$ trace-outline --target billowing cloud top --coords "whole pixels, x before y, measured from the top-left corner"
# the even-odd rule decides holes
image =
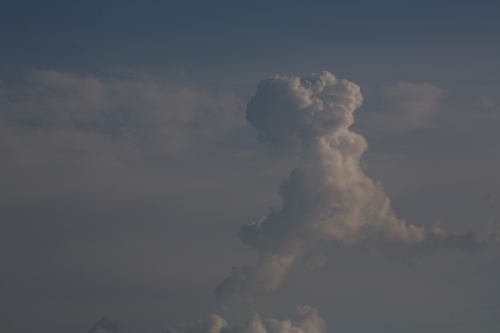
[[[337,132],[342,129],[346,130],[354,122],[353,111],[362,104],[362,98],[359,86],[346,80],[339,81],[331,74],[327,72],[319,74],[313,74],[303,79],[276,76],[270,79],[262,81],[259,85],[255,96],[253,96],[247,108],[247,120],[255,127],[261,130],[268,141],[275,145],[286,145],[308,149],[312,148],[318,138],[326,137]]]

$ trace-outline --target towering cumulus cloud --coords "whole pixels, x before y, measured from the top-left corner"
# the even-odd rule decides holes
[[[246,293],[256,288],[273,289],[279,285],[287,271],[310,246],[321,241],[332,240],[347,244],[368,240],[376,243],[381,240],[397,242],[411,245],[423,242],[425,238],[425,231],[397,218],[390,206],[390,201],[383,192],[381,186],[366,176],[360,166],[359,159],[368,147],[364,137],[349,130],[354,121],[353,112],[363,103],[359,86],[346,80],[339,80],[327,71],[302,78],[276,76],[261,82],[247,107],[247,120],[260,131],[263,139],[278,148],[293,149],[304,162],[304,166],[293,170],[289,178],[282,183],[280,189],[283,203],[281,211],[271,213],[260,220],[242,226],[239,236],[244,243],[256,249],[260,256],[258,265],[250,267],[234,267],[231,276],[225,279],[216,289],[217,301],[221,302],[235,291]]]

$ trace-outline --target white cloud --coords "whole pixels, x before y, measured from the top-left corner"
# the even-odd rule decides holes
[[[247,107],[247,119],[260,130],[263,138],[274,146],[294,149],[306,166],[292,170],[290,178],[284,181],[280,187],[283,204],[281,211],[271,213],[262,219],[242,226],[240,236],[243,242],[259,251],[260,260],[257,266],[242,268],[235,267],[231,275],[217,287],[218,300],[221,301],[237,290],[247,293],[257,287],[263,286],[267,289],[276,289],[287,271],[308,246],[326,240],[334,240],[347,244],[368,240],[376,242],[381,239],[410,244],[421,243],[425,238],[424,229],[407,224],[404,220],[398,219],[390,206],[390,202],[383,192],[380,184],[374,182],[363,173],[359,163],[360,158],[367,148],[366,139],[348,129],[354,123],[353,112],[362,104],[362,97],[358,86],[346,80],[339,81],[330,73],[324,72],[301,79],[277,76],[261,82]]]
[[[304,257],[310,249],[325,242],[334,241],[348,245],[362,242],[374,255],[394,246],[407,250],[411,248],[419,252],[453,247],[469,251],[483,248],[498,243],[498,231],[479,232],[473,231],[460,234],[449,233],[438,226],[426,230],[397,217],[379,182],[375,182],[366,175],[360,165],[360,158],[368,148],[364,137],[348,129],[354,122],[353,113],[363,102],[359,86],[346,80],[338,80],[327,71],[320,74],[312,74],[304,78],[275,76],[260,83],[247,108],[247,120],[260,131],[262,139],[279,149],[293,149],[304,165],[293,170],[289,178],[283,181],[280,187],[283,207],[278,211],[271,211],[267,216],[242,226],[239,237],[247,245],[255,249],[260,256],[257,266],[233,267],[231,274],[216,288],[217,300],[223,303],[233,292],[239,292],[250,299],[255,289],[273,290],[279,286],[288,270]],[[386,94],[403,110],[407,125],[413,128],[425,125],[424,119],[435,109],[437,98],[442,94],[441,90],[430,85],[418,85],[401,82],[386,90]]]

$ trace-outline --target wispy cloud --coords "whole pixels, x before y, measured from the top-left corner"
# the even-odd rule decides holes
[[[13,85],[0,84],[0,155],[4,162],[0,168],[3,187],[0,197],[3,203],[46,200],[54,196],[114,189],[114,193],[140,193],[163,186],[158,183],[158,171],[147,167],[148,162],[164,159],[193,159],[207,151],[220,149],[220,141],[239,130],[244,124],[241,114],[244,104],[240,98],[228,92],[212,93],[189,87],[143,77],[121,78],[100,78],[93,76],[81,76],[53,71],[32,71],[20,83]]]
[[[400,81],[393,85],[384,87],[379,91],[378,98],[378,102],[371,105],[369,110],[363,115],[363,122],[365,127],[372,130],[388,132],[409,132],[415,130],[429,128],[434,126],[433,122],[439,109],[440,103],[445,96],[444,90],[429,83],[412,83],[404,81]]]

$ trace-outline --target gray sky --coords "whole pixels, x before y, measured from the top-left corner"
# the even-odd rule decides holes
[[[381,332],[497,332],[500,325],[500,259],[498,231],[500,227],[500,84],[499,5],[493,2],[409,1],[357,1],[212,1],[121,1],[70,3],[66,1],[0,1],[0,313],[0,332],[163,332],[327,333]],[[310,75],[326,71],[361,88],[362,106],[350,108],[344,103],[358,93],[323,76],[325,93],[312,93],[318,83]],[[332,144],[335,135],[366,143],[367,151]],[[283,79],[258,84],[276,75],[305,78],[295,89]],[[340,110],[354,112],[354,123],[341,133],[337,125],[351,118]],[[216,304],[216,288],[226,282],[228,296]],[[317,143],[323,138],[336,149],[324,152]],[[321,103],[333,118],[314,115]],[[352,164],[332,167],[337,162],[352,159]],[[316,205],[305,205],[314,196]],[[346,219],[334,215],[346,211]]]

